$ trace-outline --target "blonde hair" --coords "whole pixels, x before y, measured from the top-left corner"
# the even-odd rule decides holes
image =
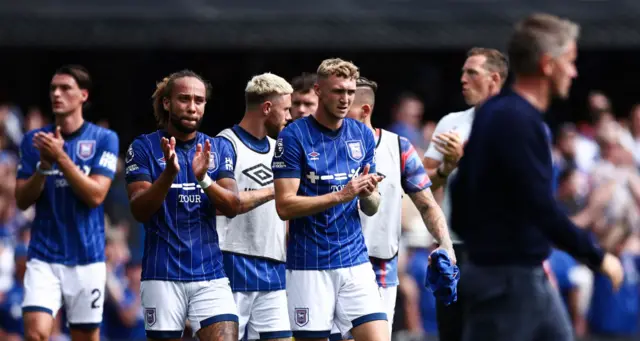
[[[570,43],[575,41],[579,38],[580,29],[579,25],[569,20],[560,18],[556,16],[548,14],[532,14],[515,25],[515,30],[508,44],[508,54],[510,64],[515,74],[531,75],[538,73],[539,61],[543,54],[547,54],[553,57],[558,57],[566,51]]]
[[[343,60],[339,58],[324,59],[317,70],[317,74],[319,78],[327,78],[332,75],[343,78],[352,79],[358,79],[360,75],[358,67],[351,62]]]
[[[247,105],[255,105],[260,104],[267,100],[271,97],[285,95],[293,93],[293,88],[285,79],[277,75],[268,72],[253,77],[247,84],[245,91],[245,99]]]
[[[205,85],[206,91],[206,99],[210,99],[211,88],[210,84],[199,75],[190,70],[183,70],[171,74],[156,84],[156,89],[152,95],[154,115],[158,128],[165,128],[169,117],[169,112],[164,109],[163,100],[165,98],[170,98],[172,93],[174,83],[178,79],[189,77],[195,78],[201,81]]]

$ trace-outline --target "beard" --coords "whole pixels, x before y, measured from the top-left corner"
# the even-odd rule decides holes
[[[194,127],[190,127],[186,126],[182,123],[182,117],[179,116],[171,112],[169,114],[169,123],[178,131],[185,134],[190,134],[200,129],[203,117],[200,118],[196,123]]]
[[[275,124],[272,123],[266,120],[265,124],[265,128],[268,136],[274,139],[276,139],[281,131],[287,126],[289,122],[285,122],[285,125]]]

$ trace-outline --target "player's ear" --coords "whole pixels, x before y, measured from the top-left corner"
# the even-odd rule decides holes
[[[260,106],[261,111],[264,115],[268,115],[273,105],[274,104],[270,101],[264,101]]]
[[[361,108],[362,115],[362,119],[364,119],[370,116],[372,112],[372,106],[369,104],[363,104]]]
[[[313,87],[314,92],[319,98],[320,94],[320,88],[318,83],[315,83]]]
[[[170,110],[170,102],[169,98],[165,97],[162,98],[163,105],[164,111],[165,109],[168,113]]]
[[[84,89],[81,89],[81,93],[83,101],[84,102],[86,102],[88,98],[89,95],[88,90]]]
[[[543,74],[543,75],[548,77],[552,75],[553,69],[553,64],[554,60],[553,59],[550,55],[545,53],[540,58],[540,62],[539,60],[541,70]]]

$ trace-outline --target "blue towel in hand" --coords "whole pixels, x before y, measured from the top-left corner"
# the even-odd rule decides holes
[[[460,276],[460,272],[458,266],[452,264],[447,252],[443,250],[437,250],[431,253],[431,264],[427,267],[426,282],[426,287],[432,291],[436,299],[447,306],[456,301],[457,301],[457,286]]]

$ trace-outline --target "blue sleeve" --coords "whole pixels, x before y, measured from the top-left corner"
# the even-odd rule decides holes
[[[375,156],[376,150],[376,143],[375,138],[372,131],[363,125],[364,127],[364,136],[363,136],[365,144],[365,149],[366,153],[364,158],[362,162],[362,167],[363,169],[368,163],[370,167],[369,172],[371,174],[376,172],[376,160]]]
[[[135,182],[142,181],[153,183],[153,180],[151,176],[150,157],[146,147],[146,143],[141,139],[137,138],[128,148],[125,158],[126,169],[125,170],[125,179],[128,184]]]
[[[303,149],[301,145],[301,141],[296,137],[292,130],[296,128],[294,125],[290,125],[281,132],[277,140],[272,165],[272,169],[275,179],[284,178],[301,178],[302,166]]]
[[[217,137],[218,143],[218,152],[220,157],[219,162],[223,163],[217,173],[217,176],[215,180],[226,178],[235,179],[234,170],[235,172],[236,157],[234,149],[231,143],[227,139],[222,137]]]
[[[399,137],[400,150],[401,154],[401,178],[403,190],[407,193],[416,193],[428,188],[431,186],[431,181],[423,166],[421,158],[409,140],[403,137]]]
[[[40,159],[39,153],[37,149],[33,146],[33,132],[24,135],[20,146],[19,155],[19,162],[17,170],[17,179],[27,179],[32,176],[35,172],[37,163]]]
[[[558,248],[566,251],[580,262],[584,263],[593,269],[599,269],[604,255],[603,251],[593,242],[588,233],[574,225],[564,212],[560,209],[554,198],[551,190],[553,177],[550,151],[548,141],[548,136],[540,119],[516,112],[499,111],[495,113],[494,120],[493,143],[491,147],[494,149],[505,175],[505,181],[509,181],[511,186],[518,191],[520,198],[528,198],[527,212],[524,212]]]
[[[114,179],[117,168],[119,151],[119,139],[116,133],[109,130],[102,137],[98,144],[96,152],[97,152],[91,170],[91,174],[102,175]]]

